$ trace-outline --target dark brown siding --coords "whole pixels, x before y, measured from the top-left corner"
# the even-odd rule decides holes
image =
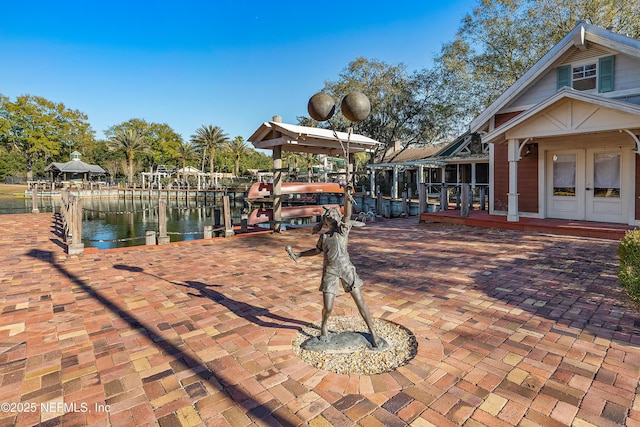
[[[518,163],[518,186],[519,200],[518,198],[519,211],[524,212],[537,213],[539,209],[538,200],[538,151],[536,146],[532,151],[532,155],[528,157],[523,157]]]
[[[519,112],[515,112],[500,114],[496,114],[494,117],[494,127],[496,128],[522,113],[524,111],[517,111]]]
[[[634,154],[636,164],[635,187],[635,192],[636,196],[640,195],[640,155]],[[636,220],[640,219],[640,197],[636,197],[635,200],[635,218]]]
[[[535,146],[531,156],[522,158],[518,163],[518,191],[519,195],[518,206],[520,212],[526,212],[537,213],[539,209],[538,200],[538,150]],[[508,145],[496,144],[494,148],[494,188],[495,192],[494,205],[494,210],[508,211],[509,176],[508,151]]]
[[[508,190],[509,186],[508,155],[507,145],[495,144],[494,149],[494,210],[507,211],[508,209]]]

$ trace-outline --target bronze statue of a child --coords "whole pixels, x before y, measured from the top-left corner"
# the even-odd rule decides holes
[[[350,259],[347,249],[349,232],[352,226],[364,226],[364,223],[350,220],[345,221],[338,208],[325,208],[321,221],[313,229],[313,234],[318,233],[325,224],[329,229],[320,235],[315,248],[300,252],[293,252],[289,245],[285,248],[290,257],[296,262],[298,257],[311,256],[324,253],[323,272],[319,290],[323,292],[323,307],[320,340],[328,341],[327,321],[333,309],[334,300],[339,291],[339,283],[341,283],[344,291],[350,293],[371,334],[373,349],[384,345],[384,341],[376,334],[369,310],[362,296],[360,289],[363,283]]]

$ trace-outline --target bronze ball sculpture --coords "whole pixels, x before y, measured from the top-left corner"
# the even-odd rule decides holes
[[[335,102],[333,98],[329,95],[324,93],[317,93],[309,99],[308,106],[308,110],[309,114],[314,120],[319,121],[325,121],[330,119],[333,115],[335,111]]]
[[[359,122],[365,119],[370,114],[371,108],[370,102],[366,95],[360,92],[355,91],[347,94],[343,99],[341,105],[341,110],[344,117],[353,122]]]

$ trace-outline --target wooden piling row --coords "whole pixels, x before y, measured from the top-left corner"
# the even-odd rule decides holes
[[[67,244],[67,253],[71,255],[84,253],[84,244],[82,241],[82,200],[79,196],[71,194],[68,190],[61,191],[61,213],[63,224],[63,229],[64,239]]]
[[[223,237],[230,237],[234,235],[230,206],[230,201],[229,196],[223,196],[223,204],[222,217],[221,219],[219,211],[214,211],[213,220],[213,225],[204,225],[204,239],[213,238],[216,230],[222,232]],[[171,241],[167,231],[167,199],[161,197],[158,202],[158,224],[157,243],[156,240],[156,230],[146,230],[145,245],[157,245],[167,244]]]

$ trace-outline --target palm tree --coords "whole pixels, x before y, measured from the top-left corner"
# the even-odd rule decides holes
[[[306,157],[307,163],[307,180],[308,182],[312,182],[313,176],[313,165],[318,163],[316,158],[315,157],[312,153],[307,153]]]
[[[219,126],[204,125],[196,130],[196,134],[191,136],[191,141],[202,150],[204,156],[205,151],[210,151],[209,160],[209,171],[212,175],[214,172],[214,156],[216,148],[225,144],[228,142],[228,136]]]
[[[237,178],[239,175],[240,163],[240,159],[247,153],[249,149],[241,136],[237,136],[231,141],[227,145],[228,150],[232,153],[235,162],[235,166],[234,173]]]
[[[128,184],[132,186],[133,180],[133,171],[134,159],[136,154],[145,152],[148,148],[148,143],[144,137],[134,129],[125,129],[117,132],[108,142],[109,149],[123,152],[128,162]]]
[[[178,147],[178,155],[182,163],[183,176],[183,180],[187,183],[188,188],[188,182],[187,175],[185,170],[188,162],[196,158],[197,154],[195,148],[192,143],[188,142],[181,141]]]
[[[308,161],[306,156],[302,153],[290,152],[286,152],[284,162],[289,169],[290,174],[292,171],[296,176],[296,180],[298,174],[300,171],[300,164],[303,164]]]

